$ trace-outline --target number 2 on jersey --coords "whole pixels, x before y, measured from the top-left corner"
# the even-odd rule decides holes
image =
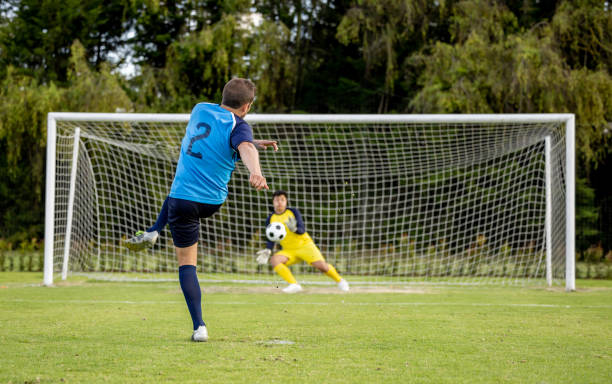
[[[204,133],[192,137],[190,141],[189,145],[187,149],[186,154],[197,158],[202,159],[202,154],[199,152],[192,152],[192,147],[196,141],[201,140],[206,138],[210,135],[211,129],[211,127],[207,124],[202,122],[197,125],[197,130],[201,129],[203,127],[206,129]]]

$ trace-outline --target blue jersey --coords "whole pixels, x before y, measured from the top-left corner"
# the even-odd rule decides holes
[[[243,142],[253,142],[252,128],[240,117],[216,104],[206,103],[199,103],[193,108],[185,135],[182,141],[180,154],[174,179],[169,196],[176,198],[208,204],[222,204],[226,199],[228,192],[227,185],[235,168],[235,163],[239,160],[238,145]]]

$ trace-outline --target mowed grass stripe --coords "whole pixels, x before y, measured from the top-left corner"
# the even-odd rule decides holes
[[[500,303],[459,303],[437,302],[350,302],[336,303],[314,302],[270,302],[269,305],[319,305],[326,306],[330,305],[335,306],[339,305],[350,306],[464,306],[487,307],[489,306],[502,307],[567,308],[565,309],[578,308],[605,308],[612,309],[612,305],[570,305],[548,304]],[[0,302],[11,302],[16,303],[21,302],[42,304],[49,303],[78,304],[120,304],[143,305],[150,305],[179,304],[183,301],[130,301],[108,300],[62,300],[6,299],[0,299]],[[206,302],[207,305],[259,305],[260,303],[253,302],[223,301],[209,301]]]

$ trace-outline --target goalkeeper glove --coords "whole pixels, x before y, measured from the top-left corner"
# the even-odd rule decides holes
[[[269,249],[265,249],[258,251],[256,254],[256,260],[258,264],[263,265],[267,264],[269,259],[271,255],[271,250]]]
[[[295,218],[291,217],[285,221],[285,224],[287,227],[291,232],[295,232],[297,229],[297,222]]]

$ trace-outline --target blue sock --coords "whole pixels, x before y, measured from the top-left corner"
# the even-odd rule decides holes
[[[196,267],[192,265],[184,265],[179,267],[179,277],[180,285],[184,295],[193,323],[193,329],[196,330],[201,325],[205,325],[205,324],[202,318],[201,299],[201,292],[199,283],[196,272]]]
[[[148,229],[147,230],[146,232],[151,232],[156,231],[160,234],[168,222],[168,197],[166,197],[162,206],[162,208],[160,212],[154,225]]]

